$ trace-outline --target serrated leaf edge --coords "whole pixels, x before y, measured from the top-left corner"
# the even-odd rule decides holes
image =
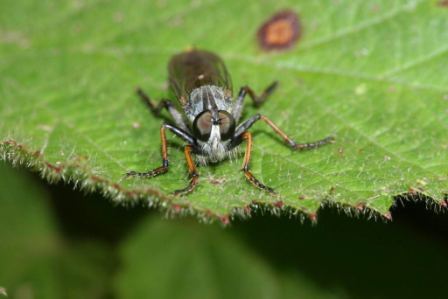
[[[392,217],[390,212],[383,213],[362,203],[352,206],[345,203],[339,203],[324,199],[317,211],[310,212],[286,205],[282,201],[270,202],[258,200],[254,200],[249,204],[243,207],[234,207],[228,214],[217,214],[207,209],[203,210],[195,209],[191,205],[183,203],[181,204],[173,202],[174,197],[168,196],[156,188],[142,188],[128,189],[117,183],[95,174],[76,159],[64,164],[53,164],[45,160],[42,154],[38,151],[31,150],[25,145],[10,139],[0,142],[0,160],[9,162],[14,166],[24,166],[40,173],[43,179],[50,183],[56,183],[60,181],[72,184],[74,188],[90,192],[101,192],[103,196],[110,199],[115,203],[125,205],[134,205],[143,203],[147,208],[155,208],[165,213],[166,218],[194,216],[201,222],[208,223],[218,221],[224,226],[229,225],[235,219],[247,219],[256,214],[267,214],[277,216],[284,216],[297,219],[301,222],[309,221],[313,224],[317,223],[317,215],[320,209],[327,208],[334,208],[351,217],[364,217],[378,221],[392,221]],[[407,191],[396,195],[393,203],[390,208],[401,202],[403,198],[408,198],[413,201],[425,201],[427,209],[436,213],[448,211],[448,193],[440,202],[430,197],[417,188],[411,188]],[[398,202],[396,198],[401,198]]]

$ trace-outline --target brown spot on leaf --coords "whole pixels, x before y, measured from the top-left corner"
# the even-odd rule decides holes
[[[124,19],[124,15],[123,12],[119,11],[117,12],[115,12],[113,16],[113,21],[117,23],[122,23]]]
[[[409,187],[408,189],[408,193],[412,195],[418,195],[418,194],[423,192],[424,191],[420,189],[415,187]]]
[[[219,217],[220,222],[224,225],[228,225],[230,222],[230,220],[229,215],[224,215]]]
[[[383,214],[383,217],[389,221],[392,221],[392,216],[390,212],[385,212],[387,213]]]
[[[223,178],[215,178],[211,177],[208,179],[211,184],[215,185],[219,185],[224,184],[226,180]]]
[[[257,33],[258,41],[262,49],[267,51],[276,50],[284,50],[290,48],[297,42],[301,35],[301,28],[298,16],[296,13],[290,10],[284,10],[275,14],[268,20],[262,24]]]
[[[251,213],[251,209],[250,205],[246,205],[245,207],[244,205],[244,212],[246,215],[250,215]]]
[[[366,205],[364,202],[360,202],[356,204],[355,207],[357,210],[362,211],[365,209]]]
[[[393,85],[391,85],[390,87],[389,85],[388,92],[393,93],[397,92],[397,87]]]
[[[377,4],[373,4],[371,7],[371,11],[375,13],[379,12],[380,8],[381,7]]]
[[[308,214],[308,216],[312,223],[316,223],[317,221],[317,214],[315,213],[312,213]]]
[[[448,0],[442,0],[438,2],[438,5],[442,7],[448,7]]]
[[[173,204],[172,206],[172,210],[176,213],[180,213],[181,212],[183,207],[181,205],[177,204]]]
[[[95,175],[93,175],[89,178],[92,178],[90,179],[96,183],[103,183],[105,180]]]
[[[277,201],[273,203],[273,206],[278,208],[282,208],[284,204],[283,201]]]
[[[215,215],[211,210],[207,209],[204,211],[204,214],[206,217],[211,218],[215,216]]]
[[[62,172],[63,168],[62,166],[52,164],[48,162],[46,162],[46,166],[51,170],[56,173],[58,173],[58,174]]]

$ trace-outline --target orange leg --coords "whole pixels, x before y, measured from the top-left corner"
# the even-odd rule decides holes
[[[270,119],[263,115],[260,115],[260,119],[270,126],[275,132],[277,134],[282,137],[285,142],[288,143],[289,146],[295,150],[305,150],[317,148],[330,143],[334,142],[334,137],[332,136],[327,137],[323,139],[314,142],[306,143],[297,143],[284,133],[278,126],[273,123]]]
[[[246,142],[246,148],[244,157],[243,162],[242,169],[246,178],[251,184],[257,188],[264,190],[272,194],[276,194],[274,190],[271,188],[263,184],[257,179],[256,179],[252,173],[249,169],[249,164],[251,155],[252,143],[252,134],[247,131],[243,133],[242,137]]]
[[[165,126],[162,126],[160,130],[161,141],[162,147],[162,166],[156,168],[152,170],[145,172],[141,172],[131,171],[127,172],[125,176],[128,177],[134,176],[150,178],[153,177],[166,173],[168,170],[168,160],[167,143],[165,131]]]
[[[178,190],[177,190],[173,193],[176,195],[182,195],[190,193],[194,190],[198,182],[199,176],[198,172],[197,174],[196,166],[192,158],[191,154],[192,146],[190,145],[186,145],[184,151],[189,173],[190,178],[190,182],[188,186],[182,189]]]

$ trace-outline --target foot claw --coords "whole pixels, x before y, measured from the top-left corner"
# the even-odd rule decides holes
[[[182,189],[176,190],[173,193],[174,196],[180,196],[188,194],[192,192],[196,187],[198,183],[198,179],[199,175],[196,173],[192,174],[190,174],[191,180],[188,186]]]
[[[302,143],[296,144],[298,143],[293,144],[292,147],[295,150],[301,151],[304,150],[308,150],[318,148],[325,145],[335,143],[335,137],[333,136],[329,136],[325,138],[314,142],[308,143]]]
[[[150,178],[158,176],[158,175],[166,173],[168,170],[169,169],[165,166],[162,166],[147,172],[142,172],[130,171],[125,174],[126,179],[127,178],[130,177],[137,176],[141,178]]]
[[[137,172],[135,171],[130,171],[124,174],[125,178],[130,178],[128,177],[136,176],[137,174]]]

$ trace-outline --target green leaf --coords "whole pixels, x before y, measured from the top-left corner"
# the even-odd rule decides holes
[[[0,129],[1,151],[4,159],[29,163],[51,179],[73,180],[79,186],[98,188],[116,201],[125,203],[142,197],[151,205],[162,202],[160,206],[174,213],[194,213],[207,217],[220,217],[225,223],[230,215],[248,213],[254,200],[272,206],[284,206],[313,215],[323,203],[364,208],[385,215],[393,202],[393,196],[409,191],[421,193],[440,203],[448,188],[448,76],[445,70],[448,57],[448,11],[433,1],[418,0],[382,1],[338,1],[330,4],[320,1],[272,1],[247,3],[239,1],[140,1],[130,4],[125,1],[55,2],[9,1],[1,3],[0,60]],[[251,167],[256,177],[279,192],[278,198],[254,189],[246,182],[240,170],[241,159],[221,162],[215,167],[200,167],[200,183],[195,193],[183,198],[173,198],[169,193],[187,185],[186,167],[181,147],[170,146],[170,174],[147,180],[123,180],[123,174],[130,170],[148,170],[160,165],[160,144],[158,132],[162,120],[154,118],[139,101],[134,93],[135,86],[140,85],[155,99],[168,96],[166,65],[170,56],[192,45],[218,53],[226,62],[236,87],[247,84],[260,91],[275,79],[282,84],[272,97],[260,110],[299,142],[312,141],[334,133],[338,139],[336,143],[314,151],[294,153],[262,123],[254,127],[254,145]],[[260,24],[277,10],[289,8],[299,13],[303,29],[302,39],[292,50],[280,53],[263,53],[256,44],[255,33]],[[248,104],[245,117],[257,111]],[[175,137],[169,136],[170,145],[181,144]]]
[[[106,274],[109,269],[110,254],[108,250],[96,242],[67,242],[61,237],[55,224],[49,206],[49,194],[31,178],[17,170],[13,170],[0,162],[0,288],[4,288],[10,298],[97,298],[109,292],[106,286],[108,276]]]
[[[344,298],[339,291],[319,288],[315,283],[299,273],[280,272],[270,265],[230,232],[215,226],[203,226],[191,221],[165,221],[153,219],[147,219],[128,239],[121,251],[122,261],[123,266],[116,277],[116,293],[119,298],[275,298]]]

